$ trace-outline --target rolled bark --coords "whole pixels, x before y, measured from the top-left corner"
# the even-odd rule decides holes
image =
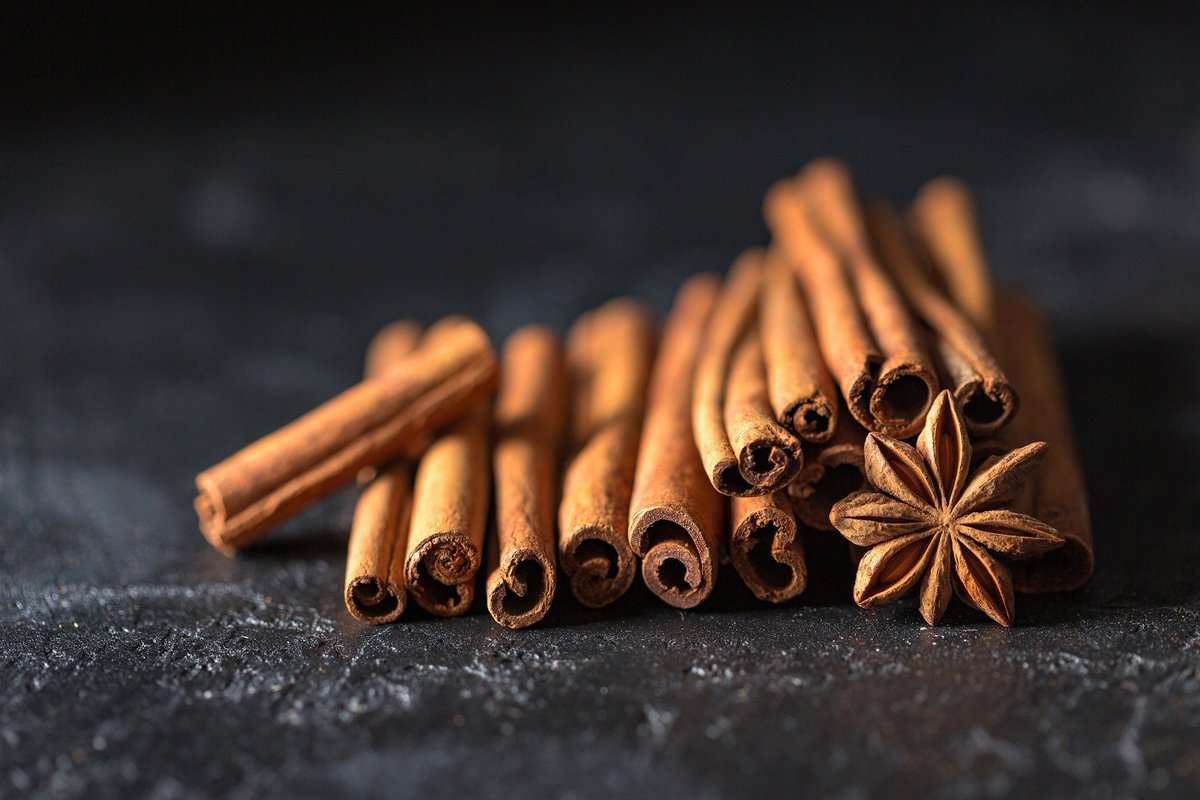
[[[929,181],[920,189],[909,211],[910,221],[927,250],[933,263],[937,267],[948,294],[989,343],[996,347],[996,301],[992,278],[982,247],[973,200],[967,186],[955,177],[941,177]]]
[[[787,487],[792,509],[799,522],[808,527],[820,530],[835,530],[829,518],[830,511],[836,502],[866,486],[863,448],[866,431],[851,418],[844,417],[831,441],[808,449],[805,464],[797,478]]]
[[[1009,422],[1018,407],[1018,396],[982,335],[965,315],[931,280],[928,266],[922,263],[899,217],[888,203],[880,201],[871,204],[867,215],[870,234],[882,262],[890,272],[908,301],[933,331],[943,370],[969,431],[976,436],[991,436]]]
[[[938,386],[933,367],[916,334],[917,329],[898,294],[863,243],[859,216],[848,177],[836,163],[816,162],[795,179],[779,181],[769,189],[763,208],[766,220],[807,295],[821,352],[853,417],[866,429],[902,438],[918,431]]]
[[[834,159],[822,159],[810,163],[800,175],[799,182],[811,215],[842,260],[871,335],[883,356],[865,410],[861,406],[859,422],[868,428],[901,438],[915,434],[920,428],[939,386],[933,362],[926,349],[919,327],[893,284],[879,264],[867,238],[863,217],[848,168]]]
[[[802,455],[799,441],[776,419],[767,397],[766,371],[756,325],[759,290],[761,284],[763,252],[756,248],[743,254],[735,263],[712,312],[697,362],[692,403],[692,421],[696,444],[710,482],[717,491],[730,496],[760,495],[783,488],[801,467]]]
[[[711,594],[721,558],[722,536],[721,527],[725,503],[710,484],[694,442],[691,419],[692,388],[700,342],[720,290],[720,279],[708,273],[692,277],[681,287],[665,325],[648,392],[647,407],[639,448],[630,508],[629,542],[633,551],[642,558],[641,573],[646,584],[661,600],[679,608],[694,608]]]
[[[1034,516],[1055,528],[1067,541],[1063,547],[1030,560],[1013,562],[1011,566],[1014,588],[1019,592],[1036,593],[1073,590],[1085,584],[1092,574],[1094,565],[1094,546],[1085,482],[1076,449],[1063,384],[1048,327],[1037,306],[1019,293],[1001,290],[994,293],[998,304],[995,317],[1003,334],[1005,363],[1009,372],[1022,389],[1022,407],[1004,434],[1005,439],[1021,444],[1031,441],[1046,441],[1049,446],[1034,480],[1033,499]]]
[[[550,609],[556,590],[554,519],[557,459],[566,413],[566,379],[562,347],[556,334],[541,326],[527,326],[512,334],[505,346],[494,419],[493,467],[495,486],[496,545],[492,550],[491,569],[486,586],[487,608],[495,621],[509,628],[524,628],[539,622]]]
[[[485,401],[476,403],[466,416],[438,435],[420,460],[413,490],[413,508],[404,560],[405,577],[409,593],[422,608],[434,615],[448,617],[465,613],[473,604],[476,576],[481,563],[489,494],[488,443],[490,405]]]
[[[831,439],[838,424],[838,399],[837,388],[821,355],[809,313],[794,276],[776,247],[767,252],[761,289],[759,326],[771,405],[779,422],[805,443],[823,443]]]
[[[757,598],[765,602],[780,603],[802,594],[807,582],[807,571],[803,544],[798,535],[798,527],[785,492],[752,497],[736,497],[731,500],[732,529],[730,544],[731,561],[743,581]]]
[[[360,469],[384,463],[405,453],[426,432],[461,415],[470,404],[489,393],[496,383],[496,360],[486,333],[471,321],[455,317],[434,325],[415,350],[394,367],[377,378],[368,379],[197,476],[198,495],[195,504],[202,531],[213,546],[229,555],[258,539],[275,526],[327,494],[351,481]]]
[[[572,383],[572,409],[569,438],[572,454],[565,470],[559,517],[558,553],[560,566],[570,580],[571,591],[584,606],[598,608],[613,602],[628,590],[636,574],[636,559],[628,540],[629,506],[654,345],[654,324],[650,313],[637,301],[618,298],[583,316],[573,326],[568,337],[567,361]]]
[[[360,622],[378,624],[393,623],[405,610],[407,597],[403,567],[404,542],[411,505],[412,467],[408,459],[403,459],[372,474],[357,502],[349,538],[343,596],[348,612]],[[368,348],[364,374],[367,379],[379,376],[399,363],[415,348],[420,337],[420,326],[407,320],[386,325],[372,340]]]

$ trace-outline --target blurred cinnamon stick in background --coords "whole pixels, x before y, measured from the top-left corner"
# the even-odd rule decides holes
[[[495,358],[487,335],[472,321],[452,317],[433,326],[415,349],[380,377],[365,380],[281,429],[265,437],[197,476],[196,508],[202,531],[215,548],[229,554],[247,545],[316,500],[351,481],[361,468],[382,464],[403,454],[420,436],[462,414],[470,404],[493,390],[496,376]]]
[[[560,566],[570,580],[572,592],[582,604],[595,608],[609,604],[626,592],[636,575],[637,562],[628,540],[629,507],[648,382],[654,352],[654,325],[650,313],[636,300],[619,298],[585,314],[573,326],[568,337],[567,358],[572,388],[572,408],[569,439],[572,452],[564,472],[562,501],[559,510],[558,554]]]

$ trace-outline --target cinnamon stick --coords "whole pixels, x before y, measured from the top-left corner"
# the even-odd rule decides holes
[[[1042,464],[1034,479],[1033,502],[1035,516],[1052,526],[1067,541],[1063,547],[1030,560],[1014,562],[1011,566],[1014,588],[1024,593],[1066,591],[1081,587],[1091,576],[1094,564],[1094,545],[1085,483],[1075,446],[1063,384],[1048,326],[1038,308],[1027,298],[1015,292],[1001,290],[994,294],[998,305],[995,317],[1004,334],[1006,367],[1022,388],[1022,407],[1004,435],[1019,442],[1046,441],[1048,445]]]
[[[774,603],[781,603],[802,593],[807,583],[807,572],[803,542],[799,539],[796,521],[785,493],[777,492],[772,494],[750,497],[736,497],[731,500],[732,526],[730,556],[736,571],[758,599]]]
[[[409,460],[403,459],[378,471],[366,485],[357,503],[349,539],[343,596],[348,612],[361,622],[380,624],[395,622],[405,611],[407,596],[403,571],[404,538],[411,505],[412,469]],[[364,374],[368,378],[377,377],[401,362],[415,347],[420,336],[420,327],[414,322],[400,321],[385,326],[372,340],[368,348]]]
[[[499,624],[512,628],[525,628],[543,619],[555,596],[556,582],[553,519],[556,459],[565,418],[566,384],[562,347],[556,334],[541,326],[528,326],[515,332],[505,345],[494,421],[495,439],[493,458],[496,504],[496,544],[486,588],[488,611]]]
[[[869,329],[884,357],[868,402],[870,417],[882,431],[895,430],[899,436],[913,435],[920,427],[939,387],[933,363],[927,352],[918,326],[895,287],[879,264],[867,237],[863,218],[849,170],[835,159],[822,159],[810,163],[801,174],[800,179],[812,217],[840,255],[849,275]]]
[[[563,496],[559,511],[558,561],[570,581],[572,592],[583,605],[597,609],[612,602],[625,593],[636,575],[636,560],[628,540],[629,505],[654,344],[654,326],[650,314],[638,301],[618,298],[583,316],[571,328],[567,346],[567,360],[572,383],[573,408],[570,423],[571,457],[564,473]]]
[[[760,331],[771,405],[779,422],[804,442],[817,443],[829,441],[838,425],[838,402],[837,389],[821,355],[805,301],[785,260],[776,247],[767,252],[760,295]]]
[[[881,258],[908,301],[933,330],[944,373],[948,379],[969,431],[976,436],[992,435],[1010,421],[1017,408],[1018,396],[982,336],[970,321],[930,280],[928,267],[922,264],[903,224],[892,207],[883,200],[872,204],[868,210],[868,229]]]
[[[630,511],[629,539],[632,550],[643,559],[641,570],[646,585],[665,602],[680,608],[693,608],[711,594],[721,558],[721,527],[725,504],[709,482],[694,443],[691,419],[691,395],[700,341],[720,290],[719,278],[709,273],[690,278],[679,290],[671,314],[666,321],[647,396],[647,410],[639,446]]]
[[[793,511],[798,521],[810,528],[833,531],[829,513],[835,503],[854,492],[864,488],[866,484],[863,450],[866,431],[850,417],[842,420],[833,439],[825,444],[813,447],[807,452],[804,466],[797,477],[787,488]]]
[[[763,209],[769,226],[811,301],[811,310],[820,348],[852,415],[867,429],[901,437],[916,433],[938,387],[932,364],[921,343],[917,326],[866,244],[861,220],[848,175],[836,161],[822,161],[811,164],[795,179],[777,182],[768,192]]]
[[[781,489],[793,478],[803,462],[799,441],[776,420],[768,400],[764,362],[756,324],[757,304],[762,274],[763,250],[753,248],[742,255],[735,263],[714,308],[696,366],[692,410],[696,446],[713,487],[723,494],[734,496],[758,495]]]
[[[194,502],[202,531],[215,548],[229,554],[255,541],[274,526],[351,480],[361,468],[386,462],[398,456],[423,433],[460,415],[470,404],[493,389],[496,373],[495,358],[486,334],[472,322],[457,317],[436,324],[412,353],[378,378],[367,379],[281,429],[196,476],[199,495]]]
[[[995,345],[996,323],[995,293],[990,272],[982,248],[973,200],[967,186],[955,177],[941,177],[929,181],[920,189],[909,211],[911,223],[929,253],[933,265],[941,268],[940,274],[949,295],[987,341]]]
[[[413,509],[404,556],[404,571],[409,593],[422,608],[435,615],[449,617],[465,613],[473,604],[476,574],[479,568],[485,531],[489,488],[488,451],[489,403],[478,402],[464,417],[438,436],[421,459],[416,474],[413,496]]]

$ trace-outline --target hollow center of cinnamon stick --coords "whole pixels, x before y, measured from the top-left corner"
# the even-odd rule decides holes
[[[449,611],[457,609],[463,601],[460,585],[456,584],[448,585],[434,578],[428,571],[424,559],[417,565],[417,580],[410,586],[414,591],[419,592],[424,600],[437,608]]]
[[[981,389],[971,393],[963,408],[963,412],[969,419],[977,424],[986,424],[994,422],[1000,418],[1005,410],[1005,406],[991,397]]]
[[[796,430],[815,436],[824,433],[829,428],[829,415],[813,408],[808,408],[803,411],[801,418],[795,422]]]
[[[617,576],[619,556],[615,548],[608,542],[598,538],[590,538],[581,542],[575,549],[575,558],[578,565],[582,566],[590,562],[598,562],[606,565],[605,579],[612,579]]]
[[[930,402],[928,385],[919,377],[914,375],[903,375],[888,383],[883,389],[883,404],[885,413],[893,420],[902,421],[911,420],[918,416]]]
[[[529,558],[522,561],[514,567],[513,572],[514,578],[524,584],[525,592],[523,596],[516,594],[511,588],[505,592],[501,601],[502,609],[508,614],[514,617],[519,617],[529,612],[539,603],[545,591],[545,575],[541,564],[535,559]]]
[[[665,558],[658,567],[657,576],[664,587],[683,593],[689,591],[690,587],[686,579],[686,567],[679,559]]]
[[[351,597],[359,611],[366,617],[375,617],[386,616],[394,611],[398,605],[398,598],[385,586],[375,578],[361,578],[354,583],[351,589]]]
[[[790,585],[793,576],[791,568],[775,560],[772,555],[772,548],[779,529],[773,524],[767,524],[751,533],[748,560],[750,565],[762,583],[771,588],[784,588]]]

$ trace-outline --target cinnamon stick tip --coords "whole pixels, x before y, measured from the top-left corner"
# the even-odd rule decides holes
[[[797,527],[795,519],[783,509],[767,506],[755,510],[746,515],[735,529],[731,539],[731,560],[748,587],[759,600],[778,604],[803,593],[807,583],[807,571],[802,547],[797,538]]]
[[[636,563],[627,538],[607,526],[590,525],[578,528],[567,537],[560,548],[560,563],[565,573],[569,576],[572,593],[580,603],[590,608],[600,608],[616,600],[628,590],[634,580]]]
[[[494,620],[505,627],[519,629],[531,626],[542,620],[550,608],[554,597],[556,584],[554,565],[541,553],[534,549],[521,548],[511,551],[505,558],[505,562],[493,570],[487,581],[487,607]]]
[[[367,575],[356,577],[348,581],[345,588],[345,603],[348,611],[356,619],[362,622],[372,624],[386,624],[396,621],[404,612],[406,605],[406,594],[403,586],[389,581],[382,581],[374,576]]]
[[[717,571],[717,563],[708,547],[703,533],[693,519],[681,509],[666,505],[659,505],[641,509],[631,521],[629,538],[631,549],[642,556],[641,572],[647,587],[668,604],[681,608],[695,607],[711,594]]]

